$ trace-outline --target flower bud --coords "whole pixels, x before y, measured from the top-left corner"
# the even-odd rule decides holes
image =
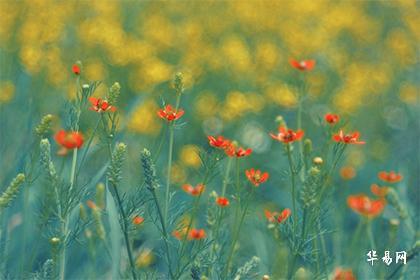
[[[109,91],[109,93],[108,100],[107,100],[110,105],[115,105],[120,95],[121,86],[120,85],[118,82],[115,82],[111,87]]]
[[[43,117],[38,125],[35,129],[36,134],[40,137],[43,138],[51,131],[51,126],[53,118],[53,115],[49,114],[48,114]]]
[[[95,198],[96,203],[99,208],[104,209],[105,207],[105,185],[102,183],[98,183],[96,187],[96,200]]]
[[[305,139],[304,142],[304,154],[306,155],[310,155],[310,154],[312,151],[312,141],[309,139]]]
[[[313,159],[313,163],[316,165],[322,165],[323,163],[323,159],[320,157],[316,157]]]

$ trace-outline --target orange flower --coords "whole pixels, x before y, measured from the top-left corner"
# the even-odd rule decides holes
[[[81,69],[79,65],[75,64],[72,66],[72,72],[76,75],[80,75],[81,71]]]
[[[55,135],[55,139],[58,144],[67,149],[71,149],[80,148],[83,144],[84,140],[82,134],[79,132],[71,131],[59,130]]]
[[[186,184],[182,186],[183,190],[187,193],[193,196],[197,196],[201,194],[205,189],[205,186],[203,184],[199,184],[195,187],[189,184]]]
[[[333,280],[356,280],[356,278],[353,273],[351,269],[343,269],[339,267],[337,268],[336,268],[333,276]]]
[[[137,226],[138,225],[142,224],[144,222],[144,218],[139,216],[136,216],[132,219],[132,223]]]
[[[224,138],[223,136],[219,136],[216,138],[212,136],[207,136],[210,145],[216,148],[220,148],[223,149],[227,147],[230,143],[230,141],[229,140]]]
[[[99,209],[98,208],[98,206],[91,200],[87,200],[86,203],[89,208],[93,210]]]
[[[313,69],[316,63],[316,61],[314,60],[305,60],[299,61],[292,59],[289,62],[292,67],[301,71],[309,71]]]
[[[277,218],[277,222],[280,223],[284,222],[291,214],[291,210],[288,208],[287,208],[283,210]]]
[[[257,187],[262,183],[266,181],[269,177],[269,174],[266,172],[262,173],[260,170],[256,170],[253,168],[250,169],[245,171],[245,173],[249,181]]]
[[[270,223],[274,223],[276,222],[280,224],[287,220],[287,218],[291,215],[291,211],[289,208],[285,208],[281,213],[275,212],[271,212],[267,210],[264,210],[264,213],[267,219]]]
[[[372,184],[371,187],[371,192],[375,195],[379,197],[385,197],[389,191],[390,190],[389,187],[381,187],[376,184]]]
[[[248,148],[249,149],[245,149],[239,146],[238,149],[234,143],[230,143],[226,146],[225,151],[226,155],[227,155],[230,157],[236,156],[237,157],[244,157],[249,155],[252,153],[252,149]]]
[[[225,197],[219,197],[216,199],[216,203],[221,207],[225,207],[229,205],[230,204],[229,200]]]
[[[352,195],[347,198],[347,203],[350,208],[355,212],[370,219],[374,218],[382,213],[385,207],[386,203],[387,202],[383,199],[379,199],[375,200],[371,199],[367,196],[364,194],[361,194],[357,195]]]
[[[304,131],[302,130],[294,131],[290,129],[287,129],[283,126],[281,126],[277,129],[279,130],[278,134],[274,134],[270,133],[271,137],[274,139],[284,143],[288,143],[301,140],[304,134]]]
[[[176,120],[183,116],[184,112],[182,109],[174,110],[170,104],[166,105],[164,109],[160,109],[157,113],[160,118],[165,119],[169,122]]]
[[[348,180],[349,180],[355,177],[356,175],[356,170],[351,166],[345,166],[340,169],[340,175],[343,179]]]
[[[89,100],[92,106],[89,109],[93,111],[99,112],[103,112],[108,111],[114,112],[116,111],[116,107],[109,104],[107,100],[102,100],[104,99],[91,97],[90,96]]]
[[[184,235],[180,232],[182,231],[176,230],[175,229],[172,233],[172,234],[176,239],[181,240],[183,236]]]
[[[196,229],[194,228],[189,232],[188,237],[191,240],[198,240],[202,239],[206,237],[206,234],[204,229]]]
[[[324,117],[326,122],[333,125],[334,124],[336,124],[340,119],[339,115],[335,114],[327,113]]]
[[[386,182],[391,183],[395,183],[400,181],[404,178],[403,177],[400,173],[393,172],[395,171],[390,171],[389,173],[385,171],[382,171],[378,173],[378,178],[383,181]]]
[[[358,140],[360,135],[359,131],[358,133],[357,131],[349,134],[344,135],[343,131],[341,129],[338,134],[333,135],[333,140],[337,142],[341,142],[347,144],[365,144],[365,142],[364,141],[360,141]]]

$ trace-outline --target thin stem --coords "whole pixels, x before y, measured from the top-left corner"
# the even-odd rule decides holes
[[[76,179],[79,174],[86,158],[88,152],[93,141],[95,135],[99,126],[101,119],[101,117],[99,117],[96,124],[92,134],[89,139],[87,143],[80,161],[78,171],[77,169],[76,177]]]
[[[166,256],[168,264],[169,273],[172,280],[174,277],[174,275],[172,271],[170,254],[168,240],[168,234],[167,232],[164,218],[162,214],[161,208],[158,201],[156,194],[154,190],[151,190],[152,195],[158,212],[159,220],[161,224],[164,243],[165,245]]]
[[[289,164],[291,180],[292,188],[292,204],[293,212],[292,214],[294,218],[293,219],[293,231],[295,234],[297,213],[296,210],[296,196],[295,191],[296,193],[295,187],[296,189],[295,177],[295,173],[292,156],[291,151],[291,147],[289,143],[287,144],[286,145],[287,153]]]
[[[372,250],[375,250],[376,248],[376,247],[373,234],[372,229],[372,222],[369,220],[366,227],[369,240],[370,244]]]
[[[173,153],[174,133],[173,124],[168,124],[170,125],[169,130],[169,147],[168,154],[167,173],[167,177],[165,193],[165,200],[164,217],[165,224],[169,223],[168,222],[169,199],[170,190],[172,161]]]
[[[251,192],[248,197],[245,207],[236,230],[234,236],[230,249],[224,270],[223,277],[222,279],[227,279],[227,274],[228,274],[232,259],[234,250],[239,237],[240,231],[249,206],[250,205],[251,197],[253,196],[255,187],[251,186]]]
[[[66,213],[65,217],[62,217],[63,213],[62,212],[61,205],[60,208],[59,212],[60,218],[60,219],[64,220],[62,222],[61,230],[62,228],[62,238],[63,238],[62,242],[63,242],[61,251],[60,264],[60,280],[64,280],[65,276],[66,254],[66,241],[68,232],[69,214],[70,213]],[[77,160],[77,154],[78,149],[77,148],[73,150],[72,165],[71,164],[70,180],[70,184],[69,191],[72,191],[75,181],[75,175]],[[58,198],[58,193],[56,189],[56,195]]]
[[[113,183],[112,185],[114,188],[116,200],[123,220],[121,224],[122,226],[124,237],[126,247],[132,274],[133,279],[137,279],[136,270],[133,257],[129,239],[128,232],[127,218],[125,212],[123,208],[122,201],[121,201],[117,186],[116,187]]]

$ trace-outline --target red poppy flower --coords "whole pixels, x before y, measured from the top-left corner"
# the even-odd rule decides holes
[[[385,207],[386,203],[387,202],[383,199],[379,199],[375,200],[371,199],[367,196],[364,194],[361,194],[357,195],[352,195],[347,198],[347,203],[350,208],[355,212],[359,214],[368,218],[374,218],[382,213]]]
[[[222,136],[218,136],[217,138],[212,136],[207,136],[210,145],[216,148],[220,148],[223,149],[227,147],[230,143],[230,141]]]
[[[238,149],[234,143],[229,143],[225,148],[225,153],[230,157],[235,157],[233,156],[240,157],[244,157],[249,155],[252,153],[252,149],[248,148],[249,149],[245,149],[239,146]]]
[[[333,280],[356,280],[356,278],[353,273],[351,269],[344,269],[339,267],[337,268],[336,268],[333,276]]]
[[[336,124],[340,119],[339,115],[335,114],[327,113],[324,117],[326,122],[333,125],[334,124]]]
[[[340,169],[340,175],[343,179],[348,180],[349,180],[355,177],[356,175],[356,169],[351,166],[345,166]]]
[[[393,171],[390,171],[389,173],[385,171],[382,171],[378,173],[378,178],[383,181],[386,182],[391,183],[395,183],[401,181],[403,178],[404,177],[400,174]]]
[[[136,216],[132,219],[132,223],[137,226],[138,225],[142,224],[144,222],[144,218],[139,216]]]
[[[164,109],[160,109],[157,113],[160,118],[165,119],[169,122],[176,120],[183,116],[184,112],[182,109],[174,110],[170,104],[166,105]]]
[[[216,203],[221,207],[225,207],[229,205],[230,204],[229,200],[225,197],[219,197],[216,199]]]
[[[80,148],[83,144],[84,140],[82,134],[79,132],[71,131],[59,130],[55,135],[55,139],[58,144],[67,149],[71,149]]]
[[[305,60],[299,61],[292,59],[289,61],[291,66],[301,71],[309,71],[313,69],[316,63],[316,61],[314,60]]]
[[[277,218],[277,222],[280,223],[284,222],[291,214],[291,210],[288,208],[287,208],[283,210]]]
[[[271,212],[267,210],[264,210],[264,213],[267,219],[270,223],[275,223],[275,222],[279,223],[279,224],[284,222],[291,214],[291,210],[289,208],[285,208],[281,213],[275,212]]]
[[[385,187],[381,187],[376,184],[372,184],[371,187],[371,192],[375,195],[379,197],[385,197],[388,193],[390,189],[391,188],[384,186]]]
[[[288,143],[301,140],[304,134],[304,131],[302,130],[294,131],[290,129],[286,129],[285,127],[281,126],[278,129],[279,131],[277,135],[270,133],[270,136],[274,139],[284,143]]]
[[[75,64],[72,66],[72,72],[76,75],[80,75],[81,71],[81,69],[79,65]]]
[[[104,99],[91,97],[90,96],[89,100],[92,106],[89,109],[93,111],[99,112],[103,112],[108,111],[114,112],[116,111],[116,107],[109,104],[107,100],[102,100]]]
[[[206,237],[206,234],[204,229],[196,229],[194,228],[189,232],[188,237],[191,240],[198,240],[202,239]]]
[[[338,134],[333,135],[333,140],[337,142],[341,142],[347,144],[365,144],[365,142],[363,141],[358,141],[360,134],[358,131],[348,134],[345,135],[341,129]]]
[[[262,173],[260,170],[256,170],[253,168],[250,169],[245,171],[247,177],[249,181],[257,187],[262,183],[266,181],[269,177],[269,174],[266,172]]]
[[[193,187],[193,186],[189,184],[186,184],[182,186],[183,190],[187,193],[193,196],[197,196],[201,194],[205,189],[205,186],[202,184],[198,184],[197,186]]]

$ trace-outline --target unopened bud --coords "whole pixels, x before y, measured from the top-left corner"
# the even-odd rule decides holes
[[[309,139],[305,139],[304,142],[304,154],[308,156],[312,151],[312,141]]]
[[[61,241],[60,238],[56,237],[52,237],[50,240],[50,243],[53,245],[58,245],[60,242]]]
[[[323,159],[320,157],[316,157],[313,159],[313,163],[316,165],[322,165],[323,163]]]
[[[105,185],[102,183],[98,183],[96,187],[96,204],[97,204],[99,208],[104,209],[105,207]]]

